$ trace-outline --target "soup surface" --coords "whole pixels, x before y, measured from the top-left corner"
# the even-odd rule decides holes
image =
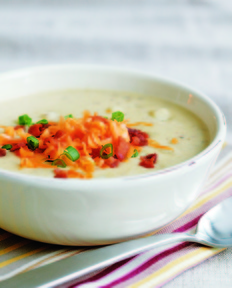
[[[146,173],[169,167],[185,161],[199,153],[208,146],[210,141],[207,127],[198,117],[186,109],[175,104],[161,99],[150,96],[144,96],[126,92],[95,91],[91,90],[68,90],[66,91],[58,91],[23,97],[1,103],[0,125],[12,126],[17,125],[17,120],[20,115],[27,114],[32,118],[34,123],[44,118],[53,118],[53,121],[61,115],[73,114],[74,118],[81,118],[83,115],[83,111],[88,110],[93,114],[95,112],[102,116],[111,117],[112,112],[116,111],[120,111],[124,113],[124,119],[129,119],[129,123],[144,122],[149,123],[153,126],[147,126],[140,124],[132,128],[141,130],[147,133],[151,139],[158,141],[160,145],[167,146],[173,149],[168,150],[159,148],[155,148],[147,145],[142,147],[138,157],[132,158],[120,163],[119,167],[103,169],[96,167],[92,177],[109,177],[128,176]],[[20,158],[8,151],[6,157],[0,157],[0,168],[27,174],[49,177],[54,177],[54,167],[48,168],[20,168]],[[140,161],[140,157],[152,153],[157,153],[157,160],[153,169],[148,169],[139,165]]]

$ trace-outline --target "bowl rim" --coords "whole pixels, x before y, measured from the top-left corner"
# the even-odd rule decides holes
[[[51,71],[55,69],[65,70],[75,69],[80,70],[84,70],[106,72],[125,74],[135,77],[144,78],[179,88],[183,90],[188,90],[190,94],[194,93],[195,96],[204,101],[214,114],[216,119],[217,127],[216,135],[210,144],[203,150],[192,158],[178,164],[156,171],[128,176],[123,176],[108,178],[74,179],[70,179],[63,181],[64,179],[46,177],[23,174],[11,171],[0,169],[0,175],[11,179],[18,182],[36,183],[36,185],[59,187],[61,182],[65,182],[65,186],[67,189],[67,185],[72,186],[74,189],[78,187],[76,184],[80,185],[83,187],[95,186],[97,184],[116,185],[126,181],[145,180],[149,178],[158,178],[162,177],[166,174],[171,172],[172,174],[180,171],[185,167],[202,162],[208,154],[224,141],[226,133],[226,120],[224,114],[214,101],[209,98],[206,94],[197,89],[193,88],[189,85],[181,82],[172,78],[165,77],[161,75],[150,72],[146,72],[136,69],[122,68],[110,65],[86,64],[56,64],[52,65],[43,65],[24,68],[0,73],[0,81],[9,78],[44,71]]]

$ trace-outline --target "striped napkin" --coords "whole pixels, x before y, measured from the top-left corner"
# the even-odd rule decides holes
[[[160,287],[184,271],[219,253],[225,249],[209,248],[191,243],[179,243],[181,244],[170,245],[158,250],[154,249],[124,260],[102,270],[78,279],[72,288],[94,288],[98,287],[105,288],[116,287],[126,288],[124,287],[137,288]],[[28,240],[11,234],[0,229],[0,281],[11,277],[15,275],[65,258],[88,250],[88,248],[78,247],[68,247],[46,244]],[[232,196],[232,153],[229,153],[218,163],[203,189],[199,197],[187,211],[177,219],[170,224],[152,234],[172,233],[179,232],[190,232],[194,230],[201,216],[212,207],[221,201]]]

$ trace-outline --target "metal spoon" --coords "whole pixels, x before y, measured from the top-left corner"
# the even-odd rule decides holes
[[[0,283],[0,287],[9,288],[34,288],[49,288],[59,286],[65,283],[71,283],[75,279],[83,275],[105,267],[119,261],[135,255],[146,250],[160,247],[164,245],[187,241],[190,242],[194,242],[213,247],[227,247],[232,246],[232,197],[230,197],[207,212],[200,220],[197,227],[196,234],[192,235],[187,233],[180,233],[157,235],[151,236],[144,238],[133,240],[111,245],[71,257],[65,259],[25,273],[16,276]]]

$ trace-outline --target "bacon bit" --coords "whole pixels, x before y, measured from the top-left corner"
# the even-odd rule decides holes
[[[68,172],[64,170],[59,169],[55,169],[54,172],[55,175],[54,178],[68,178]]]
[[[6,149],[4,149],[0,148],[0,157],[2,157],[6,156],[6,152],[7,154]]]
[[[128,132],[130,137],[130,143],[135,146],[146,146],[148,143],[148,137],[149,137],[147,133],[140,130],[128,128]]]
[[[28,133],[29,133],[34,136],[38,138],[39,138],[44,131],[46,129],[52,125],[50,124],[35,124],[31,126],[30,127],[28,131]]]
[[[65,132],[61,130],[58,130],[54,136],[54,139],[58,139],[65,135]]]
[[[173,144],[177,144],[179,142],[177,138],[172,138],[171,143]]]
[[[150,139],[148,139],[148,145],[154,148],[162,149],[167,150],[174,151],[174,149],[172,147],[160,145],[157,141]]]
[[[43,127],[39,130],[43,131],[52,125],[53,124],[50,123],[46,124],[42,124]]]
[[[43,125],[41,124],[35,124],[31,126],[30,127],[28,131],[28,133],[29,133],[34,136],[38,138],[42,133],[41,128],[42,130]]]
[[[133,123],[127,124],[127,127],[130,127],[128,128],[141,125],[148,126],[153,126],[153,123],[145,122],[137,122]]]
[[[46,149],[37,148],[36,151],[38,153],[44,153],[44,152]]]
[[[26,143],[22,142],[21,143],[11,144],[12,146],[13,147],[9,150],[12,152],[13,152],[20,149],[22,147],[26,146]]]
[[[140,159],[141,160],[139,164],[141,166],[145,168],[152,168],[156,167],[153,165],[156,163],[157,159],[157,154],[155,153],[153,154],[149,154],[145,156],[141,156]]]
[[[100,157],[100,152],[101,148],[95,148],[97,149],[92,149],[92,150],[91,154],[90,154],[93,159],[98,158],[96,157]]]

